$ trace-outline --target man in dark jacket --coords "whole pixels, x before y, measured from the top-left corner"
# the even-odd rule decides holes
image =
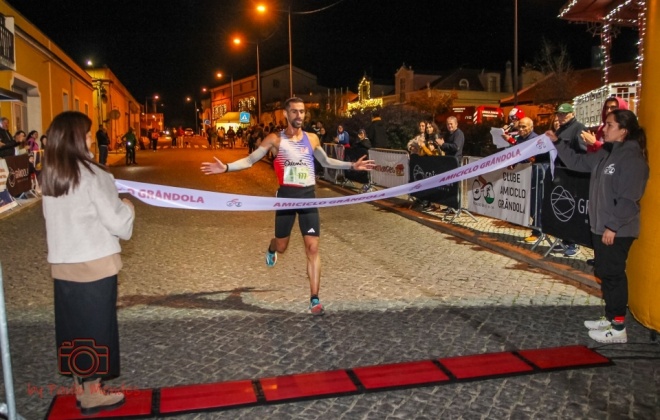
[[[377,148],[385,148],[389,147],[386,130],[383,122],[381,119],[379,112],[376,111],[372,113],[372,120],[370,124],[366,130],[366,136],[371,142],[372,147]]]
[[[11,135],[8,130],[8,120],[5,116],[0,119],[0,157],[15,156],[15,148],[17,144],[13,137]]]
[[[556,113],[560,126],[556,133],[556,135],[560,141],[567,143],[571,149],[580,154],[585,154],[587,151],[587,145],[581,135],[586,129],[585,125],[575,119],[574,109],[572,105],[567,103],[563,103],[557,108]],[[562,162],[560,166],[566,166]]]
[[[568,103],[563,103],[556,108],[556,113],[560,125],[555,134],[560,142],[567,144],[573,150],[579,154],[587,154],[587,145],[581,135],[586,129],[585,125],[575,119],[574,109],[572,105]],[[579,252],[579,248],[577,244],[569,241],[562,241],[566,247],[564,254],[565,257],[573,257]],[[556,164],[563,167],[567,166],[558,158]]]
[[[99,148],[99,163],[102,165],[106,165],[108,154],[108,149],[110,142],[107,132],[107,129],[103,126],[101,126],[96,133],[96,138],[97,144]]]
[[[458,160],[459,167],[462,163],[463,148],[465,141],[464,133],[458,127],[458,122],[455,116],[448,117],[446,122],[448,133],[445,139],[439,139],[438,143],[442,151],[444,151],[446,156],[455,156]]]

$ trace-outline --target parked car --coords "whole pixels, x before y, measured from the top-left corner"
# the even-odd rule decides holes
[[[194,136],[194,130],[191,128],[186,128],[184,131],[184,136]]]

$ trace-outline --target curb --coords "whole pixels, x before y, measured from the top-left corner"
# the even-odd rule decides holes
[[[0,213],[0,220],[2,220],[10,217],[13,215],[17,214],[23,210],[30,208],[41,202],[41,197],[36,198],[32,198],[25,200],[18,201],[20,200],[16,199],[19,204],[18,206],[6,211]]]

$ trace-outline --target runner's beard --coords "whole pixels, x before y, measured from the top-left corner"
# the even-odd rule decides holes
[[[302,119],[293,119],[295,120],[291,121],[291,125],[292,127],[297,129],[302,127],[303,123]]]

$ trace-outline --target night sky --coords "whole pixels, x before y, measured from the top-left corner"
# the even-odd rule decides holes
[[[235,79],[256,73],[256,53],[254,45],[234,46],[229,42],[234,33],[243,33],[248,39],[267,38],[260,43],[261,71],[288,63],[287,13],[273,13],[266,19],[254,13],[257,0],[62,0],[55,1],[9,0],[10,4],[38,27],[81,66],[90,58],[96,65],[107,65],[139,101],[156,93],[160,95],[166,117],[170,121],[191,113],[185,99],[187,95],[201,97],[201,87],[217,85],[215,72],[233,73]],[[506,60],[513,61],[514,0],[286,0],[272,3],[274,8],[307,11],[335,5],[316,14],[292,15],[293,65],[317,75],[319,83],[330,88],[350,87],[355,92],[360,78],[365,72],[377,82],[392,83],[395,71],[404,63],[419,72],[449,70],[460,66],[504,71]],[[553,43],[567,46],[575,69],[590,66],[591,47],[599,43],[582,24],[570,24],[556,17],[567,0],[519,0],[519,64],[533,61],[544,37]],[[632,60],[636,54],[634,45],[636,33],[625,31],[614,43],[613,62]]]

